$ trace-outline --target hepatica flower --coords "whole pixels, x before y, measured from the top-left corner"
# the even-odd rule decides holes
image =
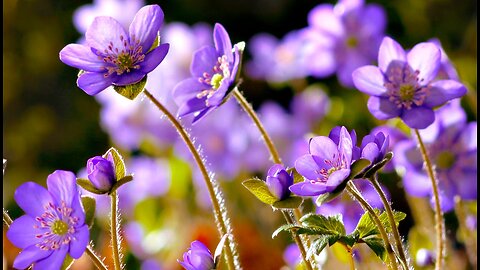
[[[345,127],[341,127],[333,130],[329,136],[318,136],[311,139],[309,143],[309,153],[297,159],[294,166],[299,173],[307,179],[303,182],[291,185],[290,190],[294,193],[301,196],[315,196],[334,191],[350,174],[350,167],[354,153],[354,145],[355,143]]]
[[[88,178],[95,188],[101,191],[109,191],[112,187],[116,179],[114,168],[114,163],[111,154],[109,154],[107,159],[101,156],[97,156],[90,158],[87,162],[87,168]]]
[[[208,270],[215,269],[215,265],[213,257],[209,249],[201,242],[196,240],[191,243],[191,247],[183,255],[183,261],[177,260],[186,270]]]
[[[33,269],[59,269],[68,253],[72,258],[77,259],[81,257],[85,250],[89,240],[89,232],[85,220],[85,213],[81,204],[75,176],[72,172],[57,170],[48,176],[47,181],[48,190],[33,182],[27,182],[18,187],[14,195],[15,201],[27,213],[14,221],[7,232],[8,239],[16,246],[22,249],[14,262],[13,267],[17,269],[25,269],[33,263]]]
[[[441,51],[435,44],[429,42],[417,44],[407,54],[398,43],[389,37],[384,37],[379,50],[378,60],[379,66],[366,66],[356,69],[352,75],[355,86],[364,93],[371,95],[367,105],[370,112],[377,118],[381,120],[399,117],[411,128],[422,129],[432,124],[435,118],[433,108],[442,105],[452,99],[463,96],[466,92],[466,88],[459,82],[452,80],[440,80],[434,81],[440,67]]]
[[[213,38],[215,46],[205,46],[196,51],[193,57],[190,69],[192,77],[182,81],[176,85],[173,94],[175,101],[179,107],[177,114],[181,117],[188,114],[194,113],[195,116],[193,122],[195,122],[202,118],[206,113],[219,106],[235,81],[240,61],[240,53],[237,45],[233,48],[228,34],[225,29],[221,24],[217,23],[214,28]]]
[[[378,132],[378,133],[366,135],[362,140],[361,149],[361,157],[369,160],[373,164],[380,162],[385,156],[389,148],[389,137],[382,132]]]
[[[140,9],[135,16],[127,32],[119,22],[111,17],[102,16],[95,18],[86,33],[86,45],[70,44],[60,51],[60,60],[66,64],[84,71],[78,76],[77,85],[89,95],[95,95],[112,85],[117,86],[125,86],[137,83],[143,79],[148,73],[156,68],[165,57],[169,48],[169,44],[162,44],[155,48],[152,48],[163,23],[164,13],[158,5],[149,5]]]
[[[266,179],[266,183],[270,191],[278,200],[282,200],[288,198],[290,194],[289,187],[294,183],[293,176],[293,172],[288,173],[283,165],[279,164],[274,164],[268,171]]]

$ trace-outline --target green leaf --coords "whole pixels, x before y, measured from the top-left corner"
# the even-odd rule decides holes
[[[128,85],[123,86],[113,85],[114,90],[119,94],[131,100],[133,100],[143,91],[146,84],[147,78],[146,74],[143,79],[136,83]]]
[[[83,209],[84,207],[85,215],[85,222],[88,226],[90,228],[92,227],[94,220],[96,206],[96,202],[94,198],[86,196],[82,196],[81,198]]]
[[[353,247],[359,238],[352,234],[351,235],[341,236],[338,240],[338,242],[340,242],[350,247]]]
[[[325,193],[318,196],[315,202],[317,206],[318,207],[325,203],[326,203],[334,199],[340,195],[343,191],[345,189],[347,181],[345,181],[339,185],[336,189],[331,192]]]
[[[250,179],[242,182],[242,185],[245,187],[261,201],[264,203],[271,205],[275,203],[275,202],[279,200],[273,195],[272,195],[267,186],[265,182],[259,179]]]
[[[375,164],[369,169],[367,171],[364,176],[366,177],[364,178],[370,178],[381,169],[393,158],[393,152],[389,152],[385,155],[384,159],[379,162]]]
[[[380,235],[380,233],[377,226],[373,220],[370,216],[368,212],[365,212],[360,219],[354,232],[354,233],[358,234],[358,238],[364,238],[373,235]],[[391,232],[392,230],[389,221],[388,216],[386,212],[380,213],[380,209],[374,209],[387,232]],[[405,218],[406,214],[402,212],[397,211],[393,211],[394,218],[397,228],[399,223],[399,222]]]
[[[73,264],[74,263],[74,259],[68,254],[67,254],[61,267],[61,270],[66,270],[70,268]]]
[[[367,159],[363,159],[363,158],[357,160],[351,164],[350,169],[351,171],[349,176],[347,179],[363,178],[363,171],[372,163]]]
[[[126,173],[126,169],[125,164],[123,158],[115,148],[112,147],[102,156],[107,159],[108,155],[111,154],[114,164],[114,168],[117,181],[125,177]]]
[[[296,197],[292,196],[283,200],[274,202],[272,206],[276,208],[283,209],[293,209],[297,208],[302,204],[303,200],[301,197]]]
[[[160,45],[160,36],[157,32],[157,35],[152,45],[148,51],[147,50],[147,54],[151,51],[156,48]]]
[[[110,194],[115,191],[121,186],[133,180],[133,176],[131,175],[127,175],[114,183],[109,193]]]
[[[315,255],[319,255],[328,244],[329,242],[329,235],[320,235],[318,238],[313,241],[310,247],[307,252],[306,257],[307,255],[307,259],[310,259],[315,253]]]
[[[100,194],[105,194],[109,191],[101,191],[95,188],[91,182],[87,179],[77,178],[76,183],[84,189],[92,193],[102,195]]]
[[[272,234],[272,239],[276,237],[281,232],[285,231],[289,231],[293,229],[297,229],[302,228],[297,225],[293,224],[284,224],[275,230]]]
[[[345,235],[345,228],[342,222],[342,215],[340,214],[335,215],[331,216],[324,216],[312,213],[309,213],[302,217],[300,221],[304,227],[311,229],[315,231],[319,234],[338,235]]]
[[[383,239],[378,237],[371,237],[363,239],[364,243],[368,245],[372,250],[382,261],[386,262],[387,258],[387,252],[385,248]]]

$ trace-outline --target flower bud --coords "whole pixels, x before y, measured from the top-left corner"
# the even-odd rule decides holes
[[[293,173],[288,173],[283,165],[279,164],[274,164],[269,170],[266,179],[266,183],[270,191],[274,196],[280,200],[286,199],[290,194],[289,187],[294,183],[293,177]]]
[[[88,179],[90,180],[94,187],[101,191],[109,191],[112,187],[116,179],[114,169],[113,162],[100,156],[96,156],[91,158],[87,161],[87,167]]]
[[[208,270],[215,269],[215,265],[213,257],[210,251],[202,242],[198,241],[193,241],[190,248],[183,255],[183,261],[176,260],[186,269],[189,270]]]

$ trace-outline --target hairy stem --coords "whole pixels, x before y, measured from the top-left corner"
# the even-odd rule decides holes
[[[104,270],[108,270],[108,269],[101,259],[97,256],[93,249],[90,245],[88,245],[85,252],[90,258],[94,264],[97,269]]]
[[[394,237],[396,244],[398,254],[403,267],[406,270],[408,270],[408,263],[405,252],[399,232],[395,222],[394,215],[390,203],[387,198],[380,185],[377,178],[376,172],[370,180],[373,186],[379,195],[382,201],[385,208]]]
[[[477,269],[477,239],[474,234],[472,234],[471,230],[466,224],[467,218],[462,200],[458,195],[454,197],[455,203],[455,212],[458,218],[460,229],[465,246],[466,252],[471,265],[472,265],[473,269]]]
[[[13,221],[12,221],[11,217],[10,217],[4,207],[3,209],[3,220],[4,226],[5,224],[7,228],[9,228]]]
[[[377,214],[374,210],[364,198],[354,185],[352,181],[349,181],[347,184],[346,189],[360,204],[363,209],[369,213],[370,217],[374,222],[377,226],[380,232],[381,236],[384,241],[385,246],[388,256],[390,262],[389,267],[393,269],[398,269],[398,267],[394,253],[393,249],[389,242],[388,235],[384,227]]]
[[[308,270],[313,270],[312,266],[309,260],[307,260],[306,253],[306,251],[299,236],[294,232],[292,232],[292,236],[295,242],[299,248],[301,254],[305,265],[307,269]],[[287,224],[295,224],[295,222],[289,212],[290,211],[282,210],[282,212],[287,222]]]
[[[110,214],[111,220],[111,235],[112,255],[114,264],[114,268],[115,270],[119,270],[123,267],[121,267],[120,250],[120,240],[118,235],[119,231],[119,226],[118,211],[117,206],[118,208],[118,196],[116,191],[115,191],[110,194],[111,200],[111,216]]]
[[[443,268],[445,253],[445,229],[443,217],[443,213],[441,208],[439,192],[438,187],[438,182],[435,177],[435,175],[432,164],[429,157],[425,146],[418,130],[414,128],[414,132],[417,138],[420,150],[425,163],[426,170],[431,182],[434,199],[435,214],[436,234],[436,248],[437,259],[435,265],[435,270],[441,270],[445,268]]]
[[[241,269],[240,264],[234,253],[236,253],[236,244],[233,239],[233,235],[228,220],[228,215],[225,206],[221,207],[219,200],[223,199],[219,187],[214,185],[213,179],[211,178],[201,157],[188,134],[178,120],[145,88],[144,93],[154,104],[161,112],[165,114],[168,119],[175,128],[187,146],[194,158],[203,176],[212,202],[218,230],[221,237],[226,234],[230,234],[230,237],[226,238],[225,252],[226,260],[229,269]],[[217,198],[218,195],[221,198]]]

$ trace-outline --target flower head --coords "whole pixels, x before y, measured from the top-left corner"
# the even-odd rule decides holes
[[[209,270],[214,269],[215,265],[213,257],[210,251],[202,242],[198,241],[193,241],[190,248],[183,255],[183,261],[176,260],[187,270]]]
[[[72,258],[77,259],[81,257],[85,250],[89,240],[89,232],[88,227],[85,223],[85,213],[81,204],[75,176],[72,172],[57,170],[48,176],[47,181],[48,190],[33,182],[27,182],[18,187],[14,195],[15,201],[27,213],[14,221],[7,232],[8,239],[16,246],[23,249],[15,259],[13,267],[17,269],[24,269],[33,263],[33,269],[59,269],[68,253]]]
[[[293,172],[288,173],[283,165],[279,164],[275,164],[268,170],[268,174],[266,178],[266,183],[271,193],[280,200],[287,198],[290,194],[290,190],[288,189],[293,183]]]
[[[373,164],[380,162],[385,156],[389,148],[389,137],[382,132],[379,132],[374,135],[370,134],[365,136],[362,140],[361,149],[361,157],[369,160]]]
[[[193,113],[195,114],[194,122],[198,121],[207,113],[221,104],[233,84],[235,80],[239,65],[240,59],[240,54],[239,49],[236,45],[232,50],[232,45],[228,34],[225,29],[221,24],[217,23],[214,28],[214,33],[213,35],[215,46],[205,46],[196,51],[193,58],[190,69],[192,77],[182,81],[176,85],[173,94],[175,101],[179,107],[177,114],[181,116]]]
[[[367,105],[370,112],[377,118],[381,120],[399,117],[411,128],[422,129],[432,124],[435,118],[433,108],[442,105],[448,101],[463,96],[466,92],[466,88],[459,82],[452,80],[440,80],[434,81],[440,67],[441,51],[435,44],[428,42],[418,44],[407,53],[398,43],[389,37],[385,37],[380,45],[378,60],[379,66],[364,66],[355,70],[352,75],[355,86],[361,91],[371,95]]]
[[[291,185],[290,190],[294,193],[301,196],[315,196],[334,191],[350,174],[350,166],[353,160],[352,158],[356,156],[354,148],[355,143],[345,127],[340,127],[333,130],[328,137],[324,136],[318,136],[311,139],[309,143],[309,154],[303,156],[297,159],[294,166],[299,173],[307,179],[303,182]]]
[[[90,158],[87,162],[87,168],[88,178],[91,182],[95,188],[101,191],[109,191],[112,187],[116,179],[113,160],[110,153],[106,159],[101,156],[97,156]]]
[[[127,32],[118,21],[111,17],[101,16],[96,18],[86,32],[86,45],[74,44],[69,44],[60,51],[60,60],[66,64],[84,71],[77,79],[77,85],[89,95],[95,95],[112,85],[117,86],[124,86],[134,84],[140,81],[160,64],[168,52],[169,44],[162,44],[155,48],[152,48],[163,23],[164,13],[158,5],[149,5],[140,9],[135,16]]]

